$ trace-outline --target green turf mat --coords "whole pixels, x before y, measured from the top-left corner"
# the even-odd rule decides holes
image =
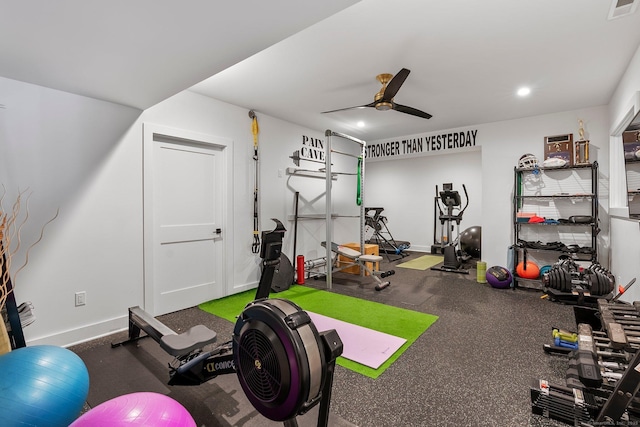
[[[397,267],[404,268],[421,270],[425,270],[434,266],[442,262],[444,258],[443,256],[435,255],[425,255],[397,265]]]
[[[406,343],[376,370],[342,357],[338,358],[337,364],[344,367],[374,379],[380,375],[428,328],[437,320],[437,316],[396,307],[348,296],[303,286],[294,285],[288,290],[277,293],[271,293],[270,297],[290,300],[305,310],[406,339]],[[199,308],[207,312],[235,323],[237,317],[248,303],[252,301],[255,295],[255,289],[220,299],[199,304]]]

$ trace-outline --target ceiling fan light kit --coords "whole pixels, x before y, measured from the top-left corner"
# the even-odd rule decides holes
[[[393,99],[408,76],[411,71],[403,67],[395,76],[387,73],[379,74],[376,78],[383,85],[379,92],[375,94],[373,103],[363,105],[322,112],[322,114],[330,113],[352,109],[360,108],[373,107],[377,110],[381,111],[392,110],[426,119],[430,119],[433,115],[414,108],[395,103]]]

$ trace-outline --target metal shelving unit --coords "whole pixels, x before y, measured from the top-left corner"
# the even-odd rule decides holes
[[[572,260],[596,263],[598,259],[597,246],[597,235],[599,231],[598,214],[598,162],[588,164],[557,168],[514,168],[514,190],[512,215],[515,251],[514,258],[514,269],[524,257],[524,251],[539,252],[541,257],[552,258],[563,254],[572,256]],[[528,279],[519,277],[513,272],[515,286],[537,289],[542,289],[542,280]],[[519,221],[519,213],[532,213],[541,218],[545,218],[545,222],[529,222]],[[522,237],[539,236],[547,234],[559,238],[552,242],[531,241]],[[588,222],[572,222],[566,221],[574,215],[589,218]],[[573,251],[567,250],[570,246],[577,250]],[[559,246],[566,245],[561,248],[555,248]]]

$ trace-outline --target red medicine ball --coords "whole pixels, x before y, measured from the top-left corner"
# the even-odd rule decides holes
[[[519,263],[516,268],[516,272],[518,276],[527,279],[535,279],[539,278],[540,272],[538,265],[531,261],[527,261],[526,265],[522,262]]]

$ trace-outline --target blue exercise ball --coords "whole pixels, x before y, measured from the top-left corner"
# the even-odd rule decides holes
[[[89,387],[89,376],[87,368],[81,358],[71,351],[62,347],[46,345],[39,345],[20,348],[0,356],[0,426],[37,426],[66,427],[78,417],[87,398]]]

